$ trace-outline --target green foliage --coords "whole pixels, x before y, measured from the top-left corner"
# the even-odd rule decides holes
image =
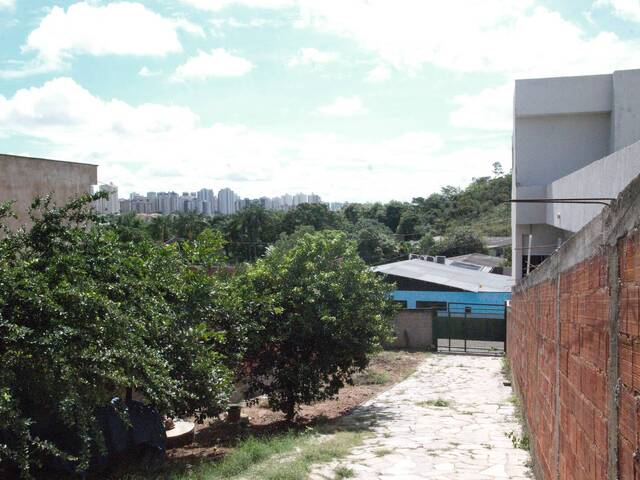
[[[431,252],[435,252],[434,248],[436,243],[432,235],[427,233],[421,237],[415,248],[413,253],[424,254],[428,255],[435,254]]]
[[[165,243],[169,241],[172,237],[173,225],[173,217],[169,216],[162,215],[152,218],[147,227],[148,232],[151,238],[161,243]]]
[[[433,255],[442,255],[450,257],[472,253],[486,253],[486,248],[481,238],[470,227],[458,227],[446,235],[436,243],[432,249]]]
[[[333,397],[344,384],[350,382],[352,374],[367,367],[369,357],[390,334],[390,320],[394,311],[388,285],[371,271],[357,254],[355,244],[347,239],[345,234],[334,231],[303,234],[293,246],[279,244],[269,250],[266,256],[250,266],[240,285],[244,298],[252,300],[257,306],[256,315],[259,326],[250,342],[246,359],[249,372],[250,395],[267,393],[271,408],[284,411],[290,420],[294,416],[298,405]]]
[[[229,216],[206,217],[195,213],[186,213],[158,216],[145,222],[132,213],[105,219],[116,226],[120,240],[139,242],[149,238],[161,243],[176,240],[194,240],[206,227],[222,232],[225,242],[225,250],[230,260],[236,263],[253,261],[263,256],[269,247],[285,235],[291,235],[302,229],[318,231],[327,230],[342,230],[357,242],[360,255],[368,264],[378,264],[409,253],[434,254],[431,236],[455,237],[461,227],[469,228],[478,236],[510,236],[510,206],[507,202],[511,195],[511,174],[503,174],[501,165],[497,164],[493,167],[494,177],[478,177],[465,189],[449,186],[425,198],[416,198],[410,203],[397,202],[364,204],[347,204],[340,213],[332,212],[323,204],[302,204],[287,212],[267,210],[255,203]]]
[[[417,198],[413,200],[413,205],[421,218],[423,224],[428,225],[434,235],[442,235],[459,226],[470,226],[482,234],[491,236],[510,235],[510,206],[504,203],[511,198],[511,173],[493,177],[477,177],[464,191],[453,187],[444,187],[440,193],[433,194],[426,198]]]
[[[417,213],[413,211],[405,211],[402,215],[399,222],[397,229],[397,233],[401,235],[410,236],[415,235],[420,224],[421,220]]]
[[[239,302],[232,291],[206,269],[220,260],[221,237],[213,233],[202,234],[193,245],[162,247],[144,240],[123,242],[123,225],[100,225],[87,206],[96,197],[84,196],[59,209],[46,198],[33,202],[32,229],[9,233],[0,240],[0,427],[7,443],[0,445],[0,463],[14,465],[25,478],[42,463],[57,457],[71,462],[79,470],[86,470],[91,454],[103,446],[102,436],[96,424],[96,410],[129,388],[137,390],[162,413],[170,415],[215,415],[225,408],[235,365],[241,353],[247,326],[237,316]]]
[[[137,216],[134,211],[119,215],[106,217],[107,220],[113,225],[117,232],[120,240],[124,242],[138,242],[143,241],[148,238],[148,233],[145,227],[145,223]]]
[[[269,245],[274,243],[283,229],[283,213],[267,210],[259,205],[253,204],[229,217],[227,221],[221,226],[229,243],[227,249],[231,258],[240,261],[254,260],[262,256]]]
[[[293,209],[287,212],[282,223],[283,231],[290,234],[302,226],[311,226],[316,230],[320,230],[337,227],[339,220],[337,215],[329,210],[327,206],[323,204],[300,204]]]
[[[357,243],[357,249],[359,254],[364,261],[369,264],[377,264],[394,259],[399,256],[399,245],[395,240],[390,230],[384,225],[374,220],[366,219],[362,219],[355,226],[353,235]]]

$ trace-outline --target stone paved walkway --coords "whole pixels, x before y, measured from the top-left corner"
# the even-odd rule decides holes
[[[520,479],[533,478],[527,465],[530,458],[528,452],[514,447],[507,433],[520,434],[520,427],[514,416],[514,407],[509,401],[512,388],[503,386],[500,358],[456,355],[432,355],[412,376],[360,407],[343,421],[349,425],[369,425],[374,434],[346,458],[314,469],[310,478],[314,480],[335,479],[337,467],[349,468],[354,474],[352,478],[381,480],[388,479],[441,479],[445,480],[460,479],[480,480],[487,479]]]

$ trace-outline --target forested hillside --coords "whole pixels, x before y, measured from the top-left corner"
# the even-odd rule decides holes
[[[495,164],[493,176],[475,178],[465,190],[447,185],[439,192],[407,202],[392,201],[388,203],[348,204],[339,212],[332,212],[323,204],[303,204],[287,212],[266,210],[259,205],[252,205],[230,216],[210,218],[194,214],[159,216],[147,221],[130,214],[108,219],[118,226],[122,240],[135,240],[150,238],[160,242],[170,242],[179,239],[193,239],[208,226],[219,230],[226,241],[226,253],[232,262],[252,261],[264,255],[268,247],[301,231],[320,230],[342,230],[357,243],[359,253],[366,262],[373,264],[401,258],[411,253],[454,255],[483,251],[482,236],[510,236],[510,206],[507,202],[511,195],[511,173],[504,174],[499,164]]]

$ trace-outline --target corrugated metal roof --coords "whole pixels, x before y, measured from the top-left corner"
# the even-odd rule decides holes
[[[509,292],[514,283],[513,279],[507,276],[472,270],[415,259],[377,266],[373,270],[377,272],[427,282],[448,286],[472,292]]]
[[[448,257],[447,262],[459,262],[486,267],[497,267],[503,264],[505,259],[488,255],[477,253],[468,254],[449,258]]]
[[[484,240],[488,248],[493,248],[510,246],[512,243],[512,237],[485,237]]]

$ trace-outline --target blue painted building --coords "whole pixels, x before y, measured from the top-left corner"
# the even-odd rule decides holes
[[[511,289],[513,285],[513,279],[509,276],[490,273],[483,271],[460,267],[445,263],[440,263],[419,258],[414,258],[409,260],[382,265],[374,268],[375,271],[386,275],[389,281],[393,281],[397,287],[393,294],[394,300],[401,302],[404,307],[409,309],[424,308],[437,308],[441,310],[446,310],[448,305],[455,304],[457,310],[466,306],[472,311],[477,309],[484,305],[502,305],[511,298]]]

